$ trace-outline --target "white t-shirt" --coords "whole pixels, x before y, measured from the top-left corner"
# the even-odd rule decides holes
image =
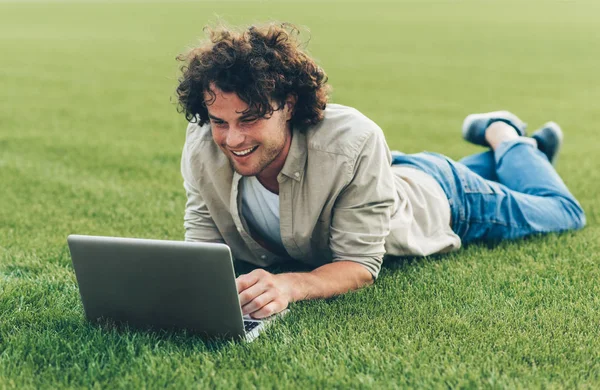
[[[260,235],[264,239],[278,248],[285,253],[285,249],[281,238],[280,225],[279,202],[279,196],[266,189],[258,180],[255,176],[250,176],[241,178],[242,208],[242,213],[248,225]]]

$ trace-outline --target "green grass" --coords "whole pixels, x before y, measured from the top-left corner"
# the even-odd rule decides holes
[[[0,388],[94,387],[98,388],[221,387],[462,387],[555,388],[600,386],[600,245],[598,239],[600,172],[597,153],[600,91],[600,5],[596,2],[465,2],[315,2],[286,1],[196,2],[33,2],[0,2]],[[204,24],[220,17],[234,24],[280,19],[311,28],[310,51],[329,74],[335,102],[357,107],[383,127],[391,147],[408,152],[432,150],[457,158],[479,149],[460,140],[460,123],[467,113],[505,108],[515,111],[534,128],[550,118],[562,124],[567,140],[557,169],[587,211],[588,225],[583,231],[502,244],[493,249],[475,245],[445,257],[387,262],[375,286],[331,300],[294,303],[290,314],[252,344],[208,344],[186,333],[149,333],[89,324],[85,321],[65,238],[70,233],[127,236],[182,240],[182,218],[185,199],[178,167],[186,124],[171,101],[178,74],[175,56],[197,41]]]

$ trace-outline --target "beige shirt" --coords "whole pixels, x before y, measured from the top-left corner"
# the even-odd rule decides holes
[[[251,235],[241,213],[240,175],[233,170],[227,158],[213,141],[209,123],[201,127],[193,123],[188,125],[181,166],[187,198],[184,220],[186,241],[205,241],[224,242],[230,246],[233,257],[262,267],[294,259],[316,267],[339,260],[353,261],[364,265],[376,279],[385,254],[398,256],[407,255],[423,256],[460,248],[460,239],[450,229],[450,207],[443,190],[432,177],[418,170],[405,166],[391,166],[391,156],[382,131],[376,124],[355,109],[328,103],[323,121],[302,133],[294,130],[290,150],[282,170],[277,177],[279,188],[281,237],[288,256],[275,254],[262,247]]]

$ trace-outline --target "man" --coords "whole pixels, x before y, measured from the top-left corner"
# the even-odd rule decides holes
[[[359,112],[346,106],[327,104],[328,87],[325,73],[298,46],[295,30],[285,25],[268,25],[237,32],[226,29],[211,31],[209,40],[178,59],[185,62],[177,91],[181,108],[189,122],[182,160],[182,173],[187,196],[185,215],[186,240],[224,242],[230,246],[234,257],[262,267],[295,259],[315,267],[312,272],[272,274],[259,268],[236,279],[243,312],[259,319],[281,311],[292,301],[330,297],[371,284],[378,275],[384,254],[423,256],[455,250],[471,241],[514,239],[533,234],[581,228],[586,223],[583,211],[550,164],[556,157],[563,137],[559,127],[551,121],[529,138],[525,136],[525,124],[508,112],[469,115],[463,123],[463,135],[466,140],[489,147],[487,152],[456,162],[435,153],[406,154],[390,152],[380,128]]]

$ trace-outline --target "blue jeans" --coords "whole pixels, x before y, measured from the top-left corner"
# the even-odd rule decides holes
[[[538,233],[557,232],[582,228],[586,222],[584,213],[580,205],[569,191],[544,154],[531,145],[520,140],[503,142],[497,149],[466,157],[456,162],[440,154],[425,152],[412,155],[392,152],[393,164],[406,164],[417,168],[433,176],[439,183],[445,192],[450,204],[453,231],[460,237],[463,243],[478,241],[496,241],[508,239],[515,239]]]

